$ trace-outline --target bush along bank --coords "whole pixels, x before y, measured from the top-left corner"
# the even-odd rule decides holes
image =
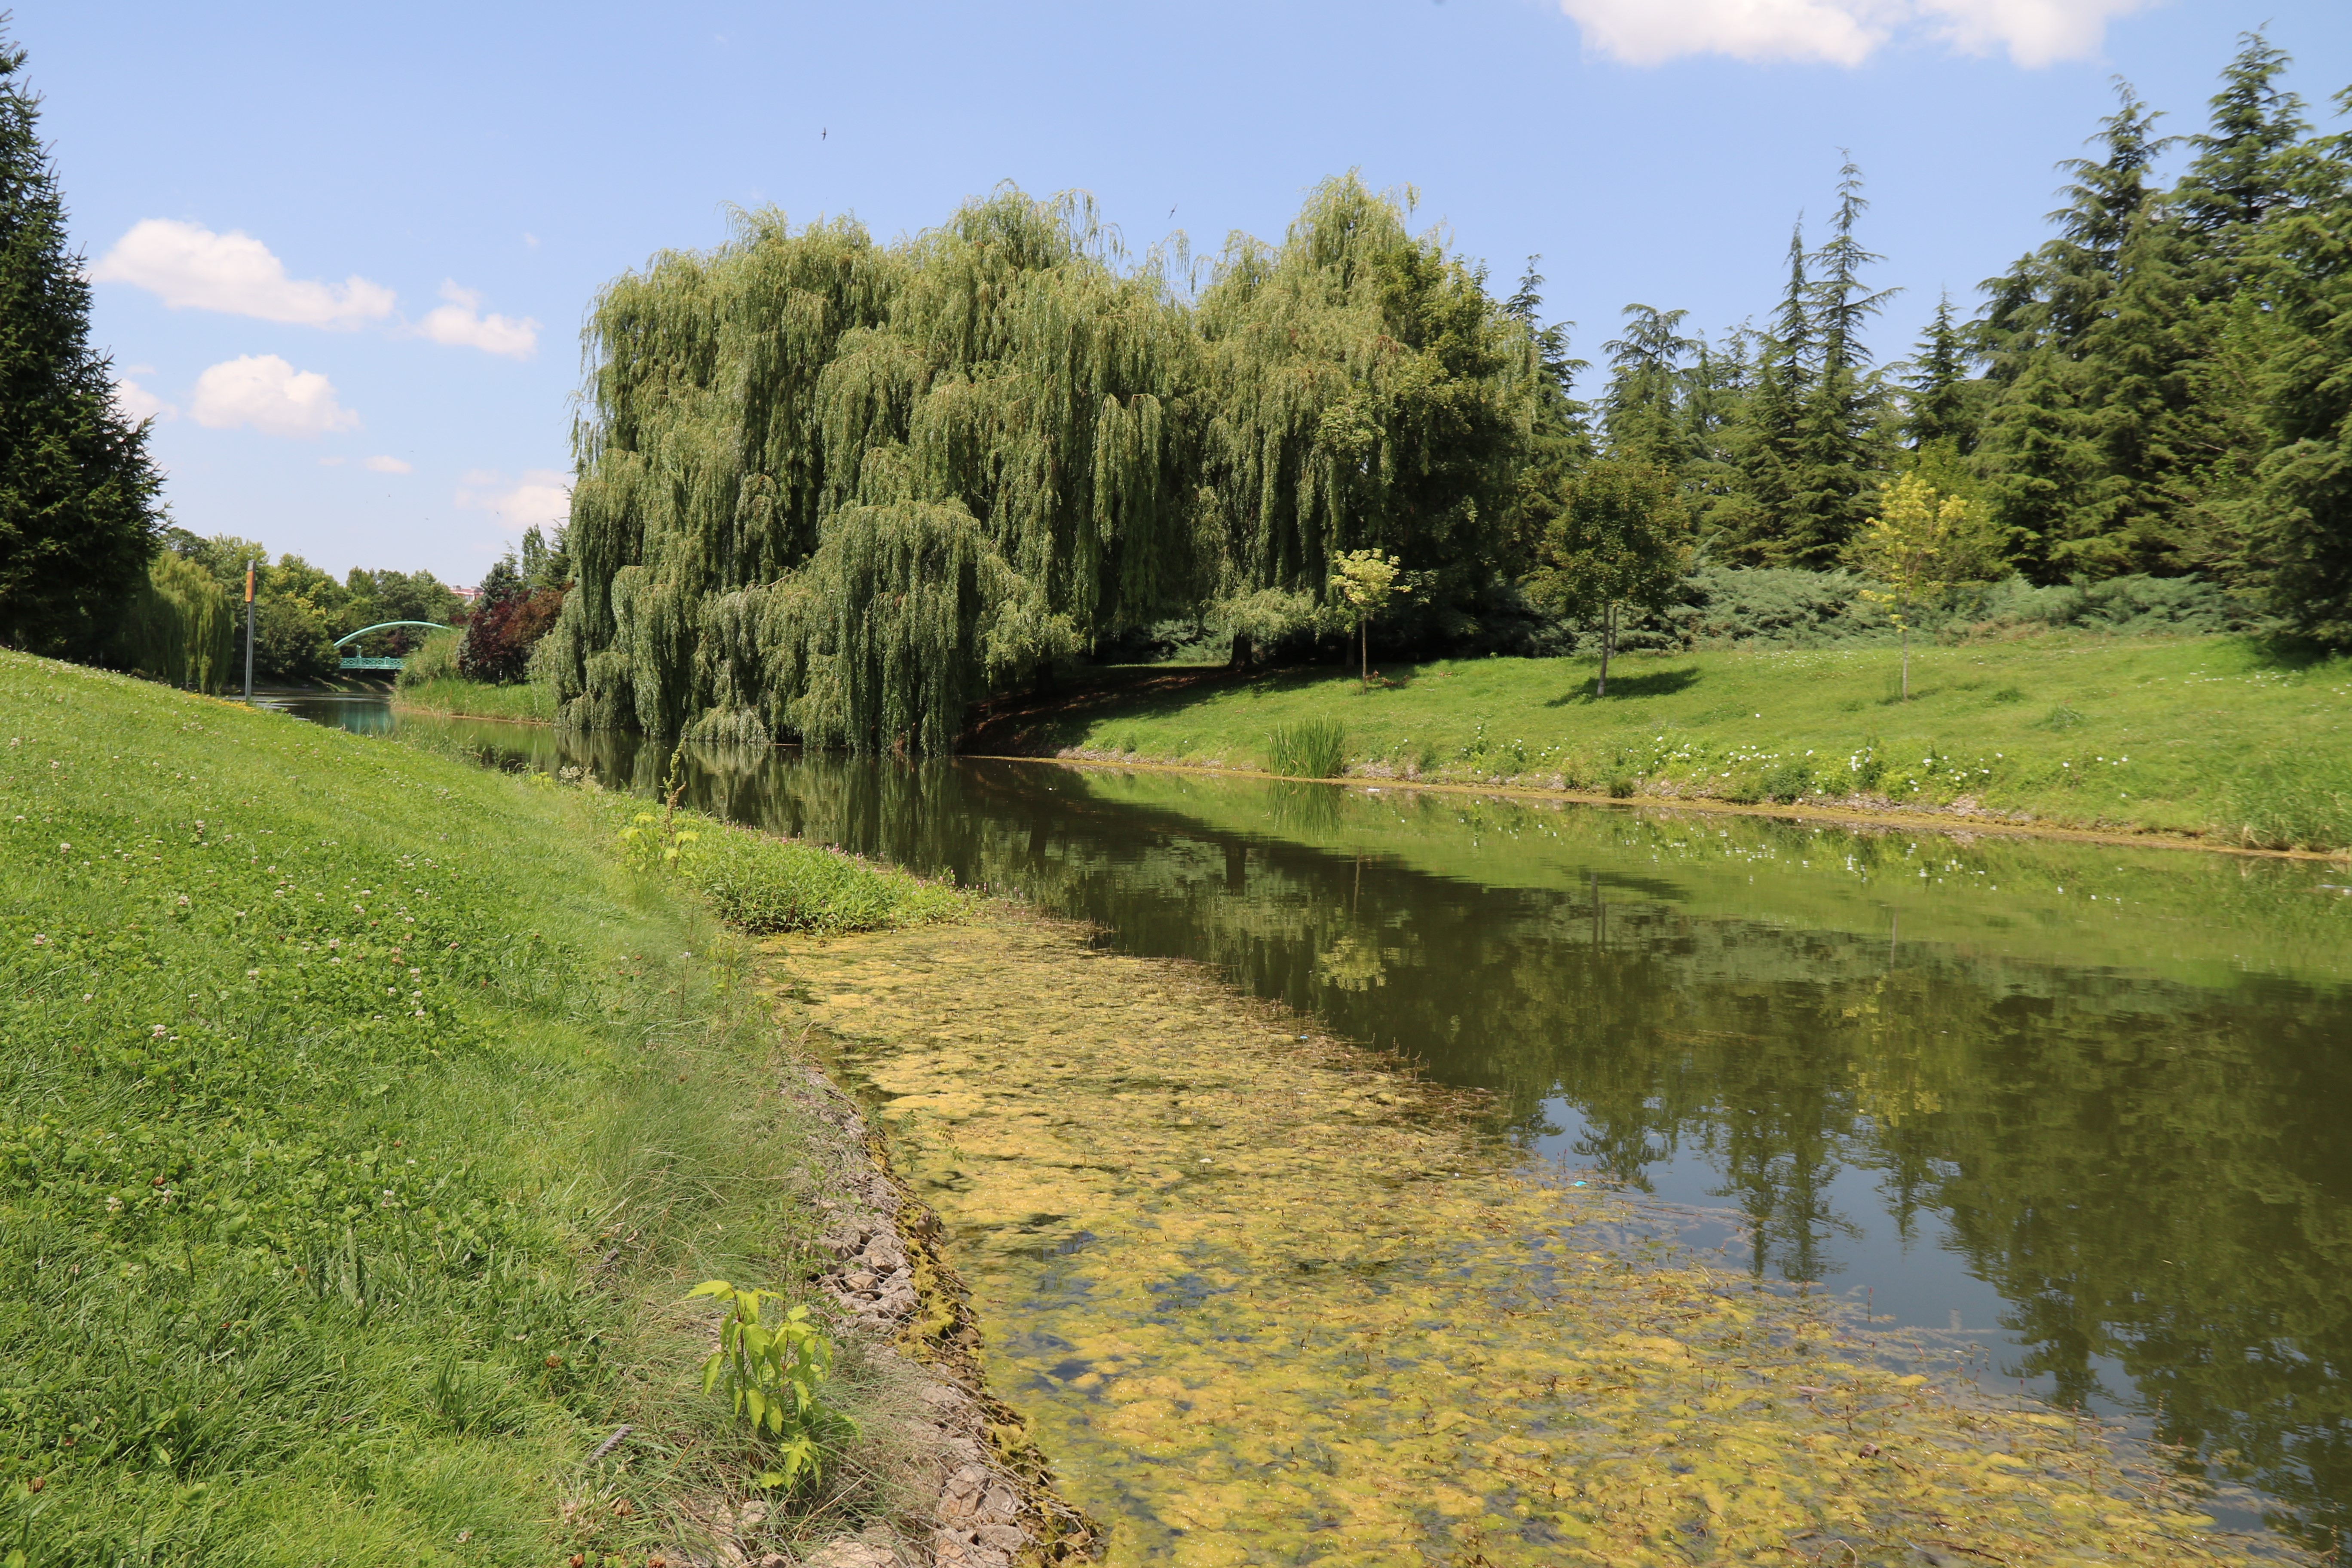
[[[698,1382],[718,1312],[684,1298],[705,1278],[804,1289],[829,1223],[815,1201],[839,1135],[775,1085],[793,1063],[751,978],[751,953],[697,899],[615,850],[621,803],[88,669],[0,653],[0,846],[9,889],[0,910],[0,1559],[38,1564],[134,1560],[156,1563],[677,1562],[722,1510],[777,1550],[813,1531],[929,1525],[925,1416],[911,1379],[856,1333],[836,1330],[822,1389],[835,1412],[817,1467],[789,1486],[753,1487],[780,1452]],[[828,856],[802,923],[823,925],[824,888],[862,902],[848,922],[891,920],[892,903]]]
[[[2339,850],[2352,846],[2352,660],[2298,658],[2250,638],[2052,637],[1913,648],[1911,698],[1902,699],[1895,647],[1752,648],[1619,657],[1606,699],[1593,695],[1593,660],[1489,658],[1391,667],[1370,689],[1330,666],[1179,686],[1032,721],[1018,748],[1078,759],[1149,761],[1282,773],[1503,785],[1639,798],[1822,805],[1854,811],[1916,812],[2063,827],[2175,834],[2249,847]],[[1300,744],[1309,724],[1322,726],[1316,747]]]

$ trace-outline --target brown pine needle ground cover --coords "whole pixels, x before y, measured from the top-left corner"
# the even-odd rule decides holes
[[[1901,1372],[1897,1348],[1841,1316],[1640,1234],[1635,1205],[1521,1163],[1479,1130],[1476,1107],[1230,992],[1203,969],[1100,952],[1076,929],[998,908],[972,922],[771,949],[784,1009],[878,1107],[901,1172],[938,1212],[987,1336],[991,1384],[1031,1420],[1068,1497],[1108,1526],[1112,1563],[1201,1565],[1279,1562],[1504,1563],[2245,1562],[2250,1542],[2216,1535],[2175,1480],[2122,1463],[2103,1432],[2058,1412],[2001,1407],[1955,1383],[1948,1364]]]

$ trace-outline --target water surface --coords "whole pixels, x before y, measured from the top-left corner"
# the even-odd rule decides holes
[[[1313,1014],[1339,1034],[1415,1057],[1437,1079],[1491,1090],[1507,1137],[1645,1194],[1719,1210],[1749,1271],[1849,1294],[1888,1321],[1980,1346],[1983,1375],[2071,1405],[2129,1415],[2258,1493],[2273,1523],[2315,1546],[2342,1542],[2352,1521],[2352,876],[2336,867],[2038,840],[1826,827],[1755,818],[1009,763],[887,764],[762,751],[689,751],[689,800],[709,811],[998,889],[1104,927],[1124,951],[1207,960],[1240,986]],[[425,727],[513,765],[587,767],[610,784],[646,786],[667,754],[616,735],[572,736],[514,725],[432,721]],[[372,728],[382,715],[346,702],[321,719]]]

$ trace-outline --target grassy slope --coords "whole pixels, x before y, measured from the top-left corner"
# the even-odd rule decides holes
[[[2048,822],[2209,834],[2273,847],[2339,847],[2352,843],[2352,660],[2282,665],[2245,638],[2130,639],[2055,637],[1913,650],[1911,701],[1896,701],[1897,651],[1874,647],[1621,657],[1605,700],[1593,699],[1591,660],[1488,659],[1387,667],[1391,685],[1364,692],[1349,674],[1329,666],[1102,703],[1041,731],[1045,745],[1262,767],[1275,727],[1334,717],[1346,724],[1356,765],[1462,781],[1519,780],[1573,788],[1743,799],[1869,794],[1898,805],[1941,807],[1962,798]]]
[[[607,851],[634,805],[112,676],[0,652],[0,1558],[20,1543],[38,1563],[543,1563],[661,1540],[664,1498],[721,1487],[748,1456],[689,1387],[702,1320],[676,1309],[686,1284],[708,1273],[773,1280],[799,1234],[795,1156],[805,1133],[772,1098],[777,1036],[748,984],[750,955],[672,882]],[[769,841],[712,855],[745,883],[760,861],[815,853]],[[584,1456],[622,1420],[641,1433],[600,1466]]]
[[[449,677],[395,686],[392,697],[396,705],[433,713],[551,723],[555,716],[552,692],[535,682],[499,685]]]

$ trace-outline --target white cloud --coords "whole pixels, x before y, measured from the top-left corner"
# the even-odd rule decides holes
[[[440,293],[448,302],[427,313],[415,330],[422,335],[439,343],[476,348],[495,354],[520,359],[529,357],[535,350],[539,323],[530,318],[516,319],[496,314],[479,316],[480,293],[464,289],[453,281],[445,281]]]
[[[485,511],[497,517],[505,530],[518,534],[533,524],[548,530],[568,522],[570,511],[570,477],[553,470],[535,469],[526,471],[519,482],[508,483],[503,475],[492,470],[470,470],[454,497],[457,507]]]
[[[413,465],[392,456],[381,455],[368,458],[363,466],[372,472],[402,475],[413,472]]]
[[[1918,31],[1975,55],[2004,48],[2017,65],[2032,68],[2097,53],[2108,21],[2143,8],[2152,0],[1559,0],[1563,12],[1578,24],[1589,48],[1634,65],[1654,65],[1688,54],[1720,54],[1748,61],[1792,61],[1858,67],[1897,35]]]
[[[178,409],[127,376],[115,382],[115,402],[118,409],[133,422],[152,418],[165,422],[177,416]],[[152,374],[152,366],[132,368]]]
[[[2146,7],[2152,0],[1917,0],[1923,15],[1942,19],[1931,25],[1931,30],[1970,54],[1983,54],[2004,47],[2016,65],[2031,68],[2046,66],[2057,60],[2095,57],[2103,46],[2106,23]]]
[[[261,242],[239,231],[218,235],[197,225],[165,219],[146,219],[135,225],[90,271],[93,280],[126,282],[157,294],[169,308],[195,308],[293,324],[345,330],[390,316],[396,303],[394,291],[354,275],[340,285],[289,279],[282,262]]]
[[[308,437],[360,426],[359,416],[341,406],[327,377],[315,372],[299,372],[278,355],[244,356],[208,367],[197,380],[190,413],[197,423],[215,429],[248,426],[267,435]]]

